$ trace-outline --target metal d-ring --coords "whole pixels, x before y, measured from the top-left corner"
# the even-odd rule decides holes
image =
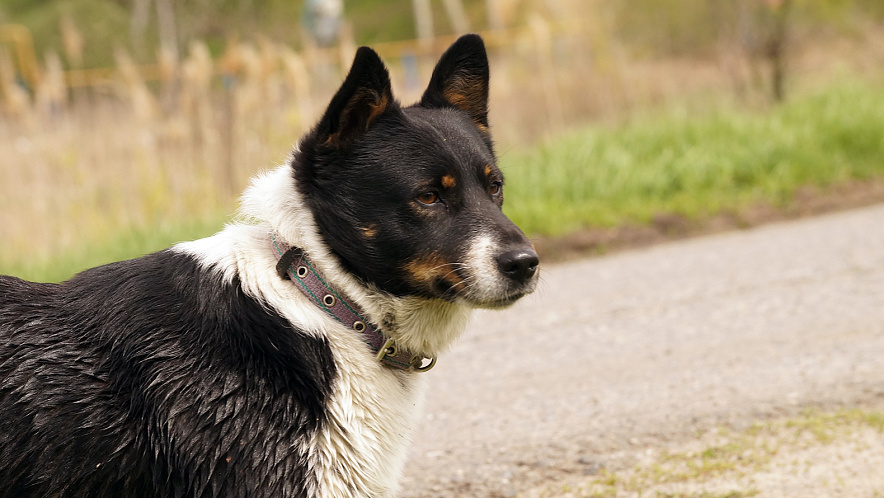
[[[423,360],[428,358],[421,355],[415,355],[411,361],[412,369],[414,372],[423,373],[428,371],[434,367],[436,363],[437,358],[434,356],[429,358],[430,362],[426,365],[422,367]]]

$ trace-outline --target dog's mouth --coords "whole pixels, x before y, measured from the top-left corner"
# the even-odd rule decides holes
[[[509,296],[503,299],[488,301],[471,302],[472,307],[494,310],[500,310],[508,308],[515,304],[521,298],[528,294],[528,291],[523,293],[520,293]]]
[[[517,301],[531,293],[535,290],[536,284],[536,280],[515,289],[508,290],[501,292],[488,292],[488,289],[466,289],[447,299],[453,302],[458,300],[471,307],[476,308],[496,310],[505,309],[514,305]]]

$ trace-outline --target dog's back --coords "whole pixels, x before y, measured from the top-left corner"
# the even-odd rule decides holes
[[[188,256],[165,251],[141,259],[107,265],[86,272],[63,284],[37,284],[0,276],[0,496],[64,496],[204,496],[295,496],[308,494],[305,455],[289,450],[313,435],[324,419],[324,404],[335,371],[327,343],[292,331],[290,324],[243,293],[237,281],[225,283]],[[265,350],[270,343],[279,348],[270,354]],[[259,467],[273,472],[252,472]]]

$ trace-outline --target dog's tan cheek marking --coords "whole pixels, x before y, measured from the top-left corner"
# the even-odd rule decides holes
[[[451,268],[448,263],[444,268],[447,272],[440,278],[447,283],[450,287],[454,288],[460,285],[464,282],[460,275],[455,271]]]
[[[417,258],[405,264],[407,277],[415,287],[421,288],[431,292],[437,291],[435,283],[439,280],[445,282],[452,290],[461,291],[458,287],[464,285],[464,280],[454,269],[451,263],[447,261],[436,253],[426,256]]]
[[[416,286],[432,290],[434,281],[442,274],[447,273],[448,264],[438,253],[433,253],[425,256],[419,256],[405,263],[404,268],[407,277],[410,282]]]
[[[443,187],[448,188],[452,188],[456,186],[456,181],[454,177],[450,175],[447,175],[442,177],[442,183]]]

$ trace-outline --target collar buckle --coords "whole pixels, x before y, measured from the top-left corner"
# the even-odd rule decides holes
[[[430,358],[398,348],[393,339],[388,337],[366,318],[365,312],[346,295],[333,289],[322,277],[312,265],[301,248],[293,247],[280,240],[273,234],[270,242],[277,260],[276,269],[281,278],[289,280],[314,304],[340,323],[359,333],[364,341],[376,355],[378,361],[392,368],[413,372],[427,372],[436,364],[436,357]]]
[[[396,365],[402,365],[403,363],[394,359],[399,352],[393,338],[388,338],[381,348],[377,351],[376,359],[381,362],[388,363],[392,363]],[[419,354],[411,355],[410,361],[407,364],[407,370],[419,373],[423,373],[428,371],[434,367],[436,363],[436,357],[427,357]],[[430,360],[425,364],[425,360]],[[390,361],[386,361],[389,357]]]
[[[385,357],[389,356],[391,357],[396,355],[397,351],[394,339],[388,338],[381,348],[377,351],[376,359],[379,361],[383,361]]]

